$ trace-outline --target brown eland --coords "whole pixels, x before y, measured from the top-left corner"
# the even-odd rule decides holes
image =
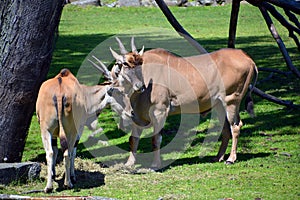
[[[51,192],[53,189],[53,178],[55,178],[55,164],[58,150],[57,147],[57,138],[59,138],[64,158],[65,174],[64,187],[68,188],[72,188],[75,181],[74,161],[76,154],[76,147],[85,125],[91,130],[95,130],[98,120],[98,115],[106,105],[110,103],[107,99],[107,93],[110,89],[110,82],[94,86],[87,86],[79,83],[75,76],[67,69],[63,69],[57,76],[44,82],[40,88],[36,104],[36,111],[40,127],[43,144],[46,152],[47,170],[47,184],[44,190],[46,192]]]
[[[132,133],[129,140],[130,146],[130,155],[126,165],[134,165],[136,161],[136,154],[140,136],[143,129],[153,126],[153,132],[152,143],[154,154],[152,168],[157,169],[161,167],[160,148],[161,140],[161,136],[160,132],[164,125],[168,115],[184,113],[197,113],[204,114],[209,112],[214,108],[218,113],[220,122],[224,122],[222,127],[222,142],[217,155],[214,161],[222,161],[224,157],[229,141],[232,136],[232,145],[230,155],[226,161],[227,165],[235,162],[237,158],[237,144],[242,124],[239,113],[240,104],[247,92],[248,88],[253,88],[256,82],[258,71],[254,61],[245,53],[241,50],[235,49],[222,49],[206,54],[187,57],[179,57],[163,49],[154,49],[143,52],[144,48],[138,53],[132,37],[131,46],[133,52],[127,52],[120,40],[117,38],[121,51],[121,56],[111,49],[112,54],[116,61],[117,66],[119,66],[118,72],[119,84],[124,87],[124,91],[128,95],[133,111],[133,120]],[[248,112],[253,116],[253,103],[250,89],[247,98]],[[254,83],[251,85],[252,78]]]

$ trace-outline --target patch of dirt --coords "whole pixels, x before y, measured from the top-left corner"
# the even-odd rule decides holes
[[[75,158],[75,166],[76,180],[75,188],[89,188],[98,187],[105,184],[105,176],[111,174],[143,174],[150,173],[155,172],[150,169],[130,167],[122,163],[116,164],[112,166],[108,167],[103,167],[103,165],[92,161],[87,159]],[[58,163],[55,168],[56,174],[55,180],[53,184],[54,188],[63,188],[64,174],[65,169],[63,162]],[[45,163],[41,163],[42,168],[40,176],[42,180],[47,180],[47,167]]]

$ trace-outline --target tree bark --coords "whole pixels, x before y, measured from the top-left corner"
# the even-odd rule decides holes
[[[232,7],[230,21],[229,30],[228,47],[231,48],[235,48],[236,34],[238,19],[239,12],[240,6],[240,0],[233,0],[232,3]]]
[[[58,25],[61,14],[63,4],[63,0],[2,0],[0,6],[0,96],[0,162],[19,162],[21,161],[28,130],[35,107],[35,103],[40,85],[45,79],[49,69],[54,47],[54,43],[55,31]]]

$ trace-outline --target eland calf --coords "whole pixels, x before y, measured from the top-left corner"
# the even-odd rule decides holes
[[[43,145],[46,152],[47,168],[47,184],[44,190],[45,192],[49,192],[53,190],[53,185],[52,180],[55,176],[55,164],[58,150],[57,147],[57,138],[59,138],[64,157],[65,175],[64,185],[67,189],[73,187],[72,181],[75,182],[74,162],[76,151],[76,146],[82,133],[84,126],[86,126],[91,129],[95,129],[98,119],[98,115],[108,102],[103,102],[103,101],[110,86],[106,84],[93,86],[87,86],[79,83],[75,76],[67,69],[63,69],[57,76],[44,82],[40,88],[36,104],[36,111],[40,127]]]

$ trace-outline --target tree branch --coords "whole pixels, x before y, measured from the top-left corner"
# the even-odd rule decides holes
[[[274,96],[270,95],[265,93],[259,89],[255,87],[253,89],[253,93],[257,95],[262,98],[275,103],[281,105],[291,108],[293,108],[295,106],[292,101],[288,101],[279,99]]]
[[[300,24],[296,16],[291,12],[289,12],[291,11],[285,8],[284,9],[285,13],[289,18],[290,21],[294,22],[294,23],[300,30]]]
[[[240,6],[240,0],[233,0],[232,3],[232,7],[230,21],[229,34],[228,43],[228,47],[231,48],[235,48],[236,31],[238,19],[239,10]]]
[[[276,73],[283,75],[287,77],[289,73],[287,72],[282,71],[277,69],[267,68],[265,68],[261,67],[257,69],[260,71],[262,71]]]
[[[169,9],[168,7],[163,0],[155,0],[157,4],[164,14],[169,22],[178,33],[182,36],[193,46],[201,53],[207,53],[207,51],[191,36],[180,24]]]
[[[287,0],[264,0],[266,1],[280,7],[288,9],[300,15],[300,3],[295,2],[297,1]]]
[[[299,79],[300,77],[300,73],[297,68],[293,65],[290,57],[283,42],[281,38],[276,30],[276,29],[273,23],[271,18],[268,13],[265,7],[261,5],[258,6],[264,18],[271,33],[273,37],[277,43],[288,67]]]
[[[279,21],[282,25],[288,29],[289,33],[289,37],[293,38],[299,50],[300,50],[299,40],[298,39],[294,34],[295,31],[299,36],[300,34],[300,29],[292,25],[286,20],[285,19],[275,8],[275,7],[266,2],[263,2],[262,5],[263,6]]]

